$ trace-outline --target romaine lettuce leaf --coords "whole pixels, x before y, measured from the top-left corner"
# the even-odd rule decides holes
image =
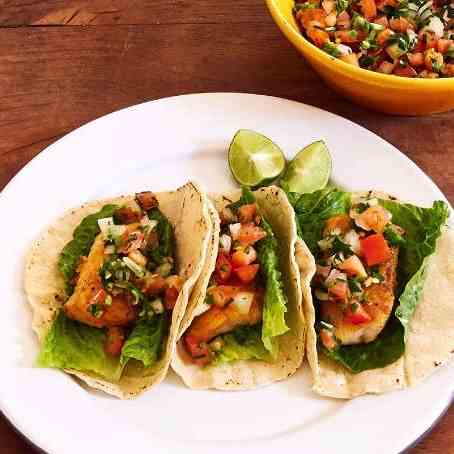
[[[271,354],[273,358],[276,358],[278,353],[278,342],[277,337],[283,334],[289,330],[285,320],[286,307],[287,301],[283,289],[282,278],[280,270],[278,251],[278,244],[270,225],[263,217],[260,226],[267,232],[267,236],[257,243],[258,254],[258,258],[260,265],[260,272],[265,282],[265,291],[263,311],[262,334],[262,340],[265,347]]]
[[[261,339],[261,333],[262,329],[259,323],[258,325],[241,327],[229,333],[222,336],[222,338],[224,345],[220,352],[217,353],[215,359],[209,364],[214,366],[239,360],[245,360],[254,359],[267,361],[271,359],[269,353],[265,348]]]
[[[325,221],[329,218],[336,215],[348,213],[350,206],[350,193],[333,188],[326,188],[312,193],[304,194],[297,196],[291,193],[288,197],[294,208],[296,216],[299,235],[302,237],[310,250],[314,255],[318,255],[318,247],[317,242],[321,239]]]
[[[122,371],[117,358],[113,358],[105,353],[104,348],[105,334],[103,330],[92,327],[86,325],[70,319],[61,311],[54,321],[52,326],[46,337],[37,360],[38,367],[46,367],[62,369],[72,369],[81,371],[92,372],[104,378],[114,381],[118,380]]]
[[[84,218],[75,230],[73,234],[73,238],[70,242],[66,244],[61,253],[58,262],[58,268],[65,280],[68,294],[73,293],[73,286],[71,282],[75,274],[80,257],[88,255],[92,245],[96,237],[100,231],[97,221],[102,218],[111,217],[117,207],[116,205],[105,205],[101,210]]]
[[[122,349],[120,360],[120,364],[124,366],[130,359],[134,359],[143,363],[144,367],[150,367],[158,358],[162,348],[162,344],[167,325],[167,322],[165,314],[154,316],[150,321],[145,319],[138,322],[128,337]]]
[[[149,219],[158,221],[157,230],[159,238],[159,246],[150,251],[150,256],[153,261],[156,265],[160,265],[165,257],[169,257],[173,256],[174,242],[173,231],[172,226],[169,221],[161,212],[157,207],[152,209],[147,212]]]

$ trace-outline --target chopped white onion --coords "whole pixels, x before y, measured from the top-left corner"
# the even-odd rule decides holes
[[[237,310],[240,313],[245,315],[248,314],[254,298],[254,293],[250,292],[238,292],[234,297],[231,303]]]
[[[100,229],[102,235],[105,240],[107,239],[108,233],[110,229],[114,224],[113,217],[108,217],[106,218],[98,219],[97,223]]]
[[[343,239],[350,247],[355,254],[360,254],[361,248],[359,236],[357,232],[352,229],[348,232],[345,235]]]
[[[104,254],[106,255],[110,255],[115,253],[115,246],[113,245],[107,245],[104,249]]]
[[[341,53],[341,56],[345,56],[353,53],[352,49],[349,46],[341,44],[337,44],[336,46],[337,50]]]
[[[222,234],[219,239],[220,247],[225,253],[229,254],[231,249],[232,243],[232,239],[229,235],[225,234]]]
[[[164,312],[164,306],[161,299],[159,298],[157,298],[150,303],[150,306],[156,314],[160,314]]]
[[[233,239],[234,240],[236,240],[238,238],[239,232],[241,228],[241,224],[240,223],[236,223],[234,224],[230,224],[229,227],[230,232]]]
[[[140,266],[128,257],[123,257],[123,259],[122,259],[125,264],[137,277],[142,278],[146,275],[146,271],[144,268]]]
[[[340,271],[336,269],[332,269],[325,281],[325,285],[326,287],[330,287],[335,284],[337,280],[346,281],[347,281],[347,277],[346,273],[340,272]]]
[[[423,27],[422,31],[426,31],[433,32],[437,37],[438,38],[442,38],[444,33],[444,27],[443,23],[439,17],[437,16],[432,16],[429,21],[429,22],[427,26]]]
[[[324,251],[329,250],[332,246],[334,239],[335,238],[324,238],[326,239],[319,240],[318,243],[317,243],[321,250]]]

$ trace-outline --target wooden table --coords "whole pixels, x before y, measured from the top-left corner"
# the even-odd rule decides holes
[[[398,147],[431,176],[453,204],[454,200],[454,162],[447,152],[454,152],[454,112],[421,118],[398,118],[370,112],[343,100],[325,86],[281,35],[269,16],[262,0],[105,0],[3,0],[0,4],[0,190],[33,157],[51,143],[78,126],[109,112],[148,100],[185,93],[227,91],[259,93],[287,98],[318,106],[346,117],[366,127]],[[454,453],[454,405],[429,436],[410,452],[416,453]],[[0,416],[0,453],[32,453],[36,452]]]

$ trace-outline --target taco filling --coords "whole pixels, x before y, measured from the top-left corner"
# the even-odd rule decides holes
[[[211,277],[205,300],[208,309],[194,319],[183,336],[183,344],[192,362],[202,366],[227,362],[243,359],[273,360],[278,354],[278,337],[288,331],[285,319],[287,301],[282,289],[281,275],[278,256],[278,245],[270,225],[262,215],[253,195],[249,190],[245,189],[240,200],[227,206],[220,211],[221,225],[219,248],[215,269]]]
[[[170,315],[175,305],[184,280],[176,274],[173,253],[173,231],[170,223],[160,210],[157,198],[150,191],[136,194],[135,201],[122,206],[106,205],[99,212],[85,218],[76,230],[72,241],[65,246],[59,258],[58,267],[64,277],[69,295],[46,338],[38,362],[42,366],[66,368],[90,372],[112,380],[118,380],[127,362],[134,361],[138,366],[149,367],[159,359],[170,323]]]
[[[405,233],[403,229],[393,224],[391,213],[378,204],[377,198],[352,205],[348,214],[336,215],[325,220],[322,239],[318,241],[320,252],[317,258],[317,270],[313,280],[315,303],[319,309],[320,329],[320,339],[324,347],[330,350],[336,348],[338,344],[348,345],[373,342],[383,329],[392,313],[397,282],[396,275],[399,251],[399,247],[390,243],[387,238],[390,234],[403,239]]]
[[[355,374],[366,370],[382,368],[397,361],[405,352],[406,334],[413,314],[420,300],[426,277],[427,260],[436,250],[436,245],[450,214],[445,202],[436,201],[431,208],[422,208],[373,192],[357,194],[329,188],[309,194],[299,195],[289,194],[296,214],[299,233],[316,259],[316,271],[311,284],[315,313],[318,351]]]

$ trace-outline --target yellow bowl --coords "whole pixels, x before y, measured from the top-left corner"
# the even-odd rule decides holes
[[[383,74],[359,68],[332,57],[315,46],[303,37],[293,16],[292,9],[294,5],[294,0],[266,0],[269,9],[275,21],[283,33],[290,41],[303,55],[319,75],[339,94],[359,104],[371,109],[387,113],[401,115],[424,115],[434,113],[443,112],[454,109],[454,78],[432,79],[415,79]]]

